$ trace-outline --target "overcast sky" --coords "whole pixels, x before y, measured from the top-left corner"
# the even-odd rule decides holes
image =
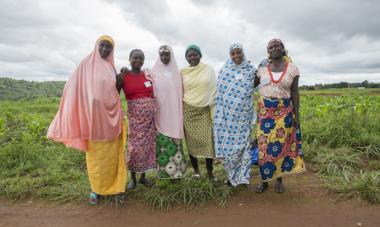
[[[186,46],[193,43],[198,44],[203,52],[202,62],[209,64],[217,71],[229,57],[228,49],[230,44],[237,41],[241,42],[245,49],[246,57],[257,65],[266,55],[266,45],[271,38],[281,38],[294,62],[299,67],[301,74],[301,84],[329,83],[342,81],[359,82],[366,80],[380,83],[380,0],[310,0],[304,1],[286,0],[134,0],[0,0],[0,77],[42,81],[49,80],[66,80],[83,58],[93,50],[96,39],[101,35],[110,34],[116,42],[115,57],[117,69],[129,65],[128,59],[130,51],[135,48],[143,49],[146,56],[145,67],[151,67],[158,56],[157,49],[162,43],[173,46],[180,68],[187,65],[184,55]]]

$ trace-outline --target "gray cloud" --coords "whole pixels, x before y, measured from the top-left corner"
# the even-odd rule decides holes
[[[270,0],[253,1],[245,0],[185,0],[181,1],[173,0],[160,1],[86,0],[82,1],[68,0],[64,2],[57,0],[46,1],[40,0],[33,1],[24,0],[18,1],[2,0],[0,6],[0,76],[11,76],[19,78],[44,80],[53,78],[66,79],[85,55],[92,50],[95,41],[99,34],[109,33],[113,35],[117,43],[115,55],[118,67],[127,64],[128,54],[131,48],[143,48],[147,57],[146,66],[152,65],[156,58],[157,48],[160,43],[173,44],[179,65],[185,66],[184,51],[188,44],[195,43],[199,45],[204,53],[204,61],[212,65],[217,70],[228,57],[228,47],[232,42],[239,41],[244,45],[247,57],[256,63],[266,56],[266,45],[271,38],[280,37],[284,42],[291,56],[303,75],[301,83],[308,84],[318,82],[339,82],[339,80],[357,81],[366,79],[374,81],[380,81],[380,23],[380,2],[376,0],[318,0],[302,1],[290,0],[286,1]]]

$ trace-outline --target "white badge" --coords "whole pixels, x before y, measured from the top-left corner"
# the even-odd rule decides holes
[[[234,76],[236,77],[235,78],[238,80],[242,80],[244,78],[243,74],[238,74]]]
[[[152,86],[152,83],[149,81],[145,81],[147,82],[144,82],[145,87],[147,87],[147,88]]]

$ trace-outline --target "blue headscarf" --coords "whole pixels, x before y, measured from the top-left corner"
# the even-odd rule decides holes
[[[224,65],[220,71],[219,75],[226,74],[232,74],[230,75],[240,74],[240,72],[243,76],[245,75],[250,77],[254,76],[255,70],[256,72],[256,67],[247,61],[245,56],[243,47],[241,43],[237,42],[231,45],[229,49],[230,53],[233,49],[238,49],[242,50],[243,58],[243,60],[241,64],[237,65],[231,58],[226,61]],[[254,79],[252,78],[246,78],[249,79]]]

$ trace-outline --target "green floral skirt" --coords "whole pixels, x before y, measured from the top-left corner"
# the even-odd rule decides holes
[[[159,134],[156,139],[156,151],[157,161],[158,179],[176,179],[181,178],[185,175],[186,169],[185,158],[183,152],[182,143],[180,139],[171,138],[162,134]]]

